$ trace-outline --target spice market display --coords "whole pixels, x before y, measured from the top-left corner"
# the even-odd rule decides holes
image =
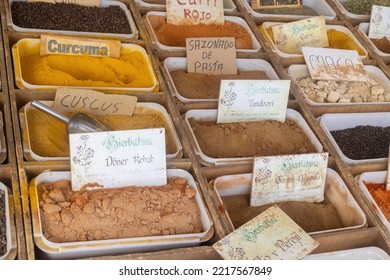
[[[390,259],[390,162],[389,158],[390,134],[390,1],[370,0],[320,0],[278,1],[244,0],[188,1],[164,0],[126,0],[50,1],[6,0],[0,2],[1,29],[0,40],[0,126],[3,132],[0,136],[0,260],[91,259],[95,260],[166,259],[214,259],[218,260],[269,259]],[[289,240],[299,227],[299,235],[295,237],[309,239],[311,245],[292,246],[284,250],[269,238],[270,234],[281,240]],[[245,240],[235,240],[237,234],[255,242],[248,245]],[[258,226],[265,229],[253,239],[252,235]]]

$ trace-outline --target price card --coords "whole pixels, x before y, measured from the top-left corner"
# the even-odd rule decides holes
[[[120,55],[121,42],[116,40],[104,40],[87,38],[73,37],[50,35],[41,35],[41,39],[40,52],[41,55],[54,54],[69,55],[80,56],[86,54],[90,56],[103,57],[109,57],[118,58]]]
[[[59,88],[56,92],[53,108],[62,112],[83,112],[90,113],[94,115],[123,115],[132,116],[136,106],[137,101],[137,97],[128,95],[118,94],[106,94],[91,90],[64,88]]]
[[[276,8],[284,8],[282,7],[297,8],[302,7],[302,5],[301,0],[251,0],[251,6],[253,9],[257,9]]]
[[[388,160],[387,169],[386,184],[385,183],[386,191],[390,191],[390,146],[389,149]]]
[[[318,153],[316,154],[309,154],[265,157],[255,157],[254,162],[250,203],[251,206],[259,206],[271,203],[285,201],[291,201],[320,202],[324,200],[324,193],[326,178],[328,157],[328,153]]]
[[[166,0],[167,21],[169,24],[180,25],[213,24],[220,25],[224,25],[224,15],[223,0],[207,0],[203,1],[181,0]]]
[[[252,121],[267,120],[276,120],[284,122],[286,113],[290,86],[290,80],[221,80],[221,84],[218,105],[217,123]]]
[[[325,47],[329,45],[326,26],[325,21],[323,16],[322,16],[296,21],[289,23],[272,26],[273,35],[275,44],[278,49],[283,52],[290,54],[302,54],[301,48],[304,46],[321,47]]]
[[[368,37],[374,39],[379,39],[385,37],[390,37],[390,7],[381,6],[373,5],[371,15],[369,28]]]
[[[214,244],[213,247],[224,259],[231,260],[290,260],[301,259],[315,249],[320,244],[313,239],[286,214],[278,206],[273,206]]]
[[[222,37],[220,38],[214,37],[208,38],[186,38],[187,60],[187,71],[190,73],[199,73],[220,75],[227,74],[237,74],[235,38],[227,37]]]
[[[329,49],[309,47],[302,47],[302,50],[304,58],[312,79],[319,80],[328,80],[351,81],[368,81],[368,75],[361,60],[357,51],[352,50]]]
[[[163,185],[167,184],[166,167],[165,138],[165,128],[159,128],[157,129],[147,129],[120,131],[70,134],[70,148],[71,168],[72,186],[73,190],[86,189],[90,186],[103,187],[107,188],[129,186],[133,185],[140,186],[154,185],[155,186]]]
[[[93,6],[100,7],[100,0],[27,0],[27,2],[43,2],[56,4],[60,3],[71,4],[76,4],[86,6]]]

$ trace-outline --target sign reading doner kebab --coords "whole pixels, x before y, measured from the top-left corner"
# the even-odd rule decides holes
[[[54,54],[71,55],[78,56],[86,54],[90,56],[103,57],[109,57],[118,58],[120,55],[120,51],[121,45],[120,41],[112,40],[104,40],[85,38],[73,37],[59,36],[41,35],[40,55]]]

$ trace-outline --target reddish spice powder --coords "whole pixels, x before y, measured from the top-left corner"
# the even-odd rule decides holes
[[[368,183],[364,182],[365,185],[373,198],[388,221],[390,221],[390,191],[386,191],[386,189],[385,184],[375,183]]]

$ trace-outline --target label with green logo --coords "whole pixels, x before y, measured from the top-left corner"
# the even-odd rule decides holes
[[[70,134],[70,146],[71,164],[72,186],[73,190],[86,189],[94,187],[103,187],[107,188],[129,186],[148,186],[152,185],[157,186],[167,184],[166,169],[165,128],[157,128],[155,129],[148,129],[102,132],[90,133]]]

